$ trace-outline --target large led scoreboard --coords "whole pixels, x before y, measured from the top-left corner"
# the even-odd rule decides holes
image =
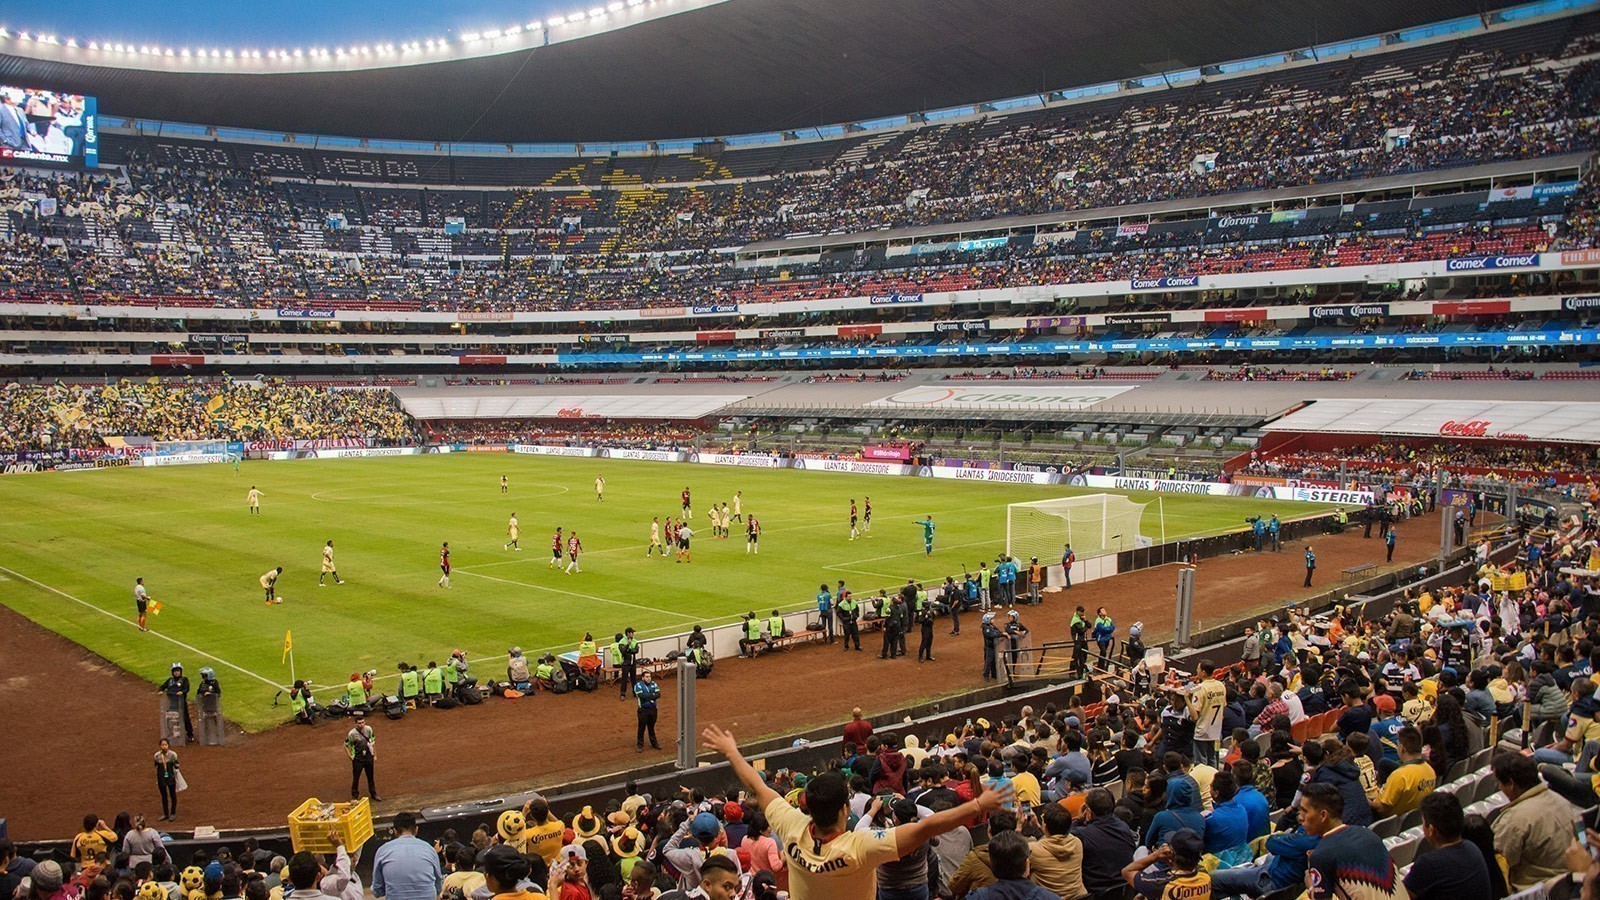
[[[80,168],[96,168],[98,164],[97,106],[94,97],[42,89],[0,84],[0,164],[62,166]]]

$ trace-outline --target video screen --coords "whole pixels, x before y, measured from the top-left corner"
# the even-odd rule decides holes
[[[0,163],[69,165],[93,168],[98,164],[96,109],[96,98],[60,92],[0,84]]]

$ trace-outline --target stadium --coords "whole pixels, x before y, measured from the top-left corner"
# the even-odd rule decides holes
[[[1131,900],[1575,897],[1599,879],[1600,389],[1600,4],[1576,0],[1175,4],[626,0],[580,9],[550,0],[285,9],[243,19],[182,1],[158,12],[21,0],[0,11],[0,639],[9,739],[0,755],[0,900],[164,900],[622,898]]]

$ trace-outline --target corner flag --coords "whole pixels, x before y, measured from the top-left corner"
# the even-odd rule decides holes
[[[283,646],[283,653],[279,663],[281,664],[286,661],[292,650],[292,635],[290,631],[286,630]]]

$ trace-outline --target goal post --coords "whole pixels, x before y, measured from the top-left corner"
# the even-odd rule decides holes
[[[1023,560],[1037,556],[1042,561],[1058,560],[1066,544],[1070,544],[1080,560],[1150,545],[1151,541],[1140,533],[1140,526],[1148,503],[1136,502],[1123,495],[1102,493],[1011,504],[1007,507],[1007,553]]]

